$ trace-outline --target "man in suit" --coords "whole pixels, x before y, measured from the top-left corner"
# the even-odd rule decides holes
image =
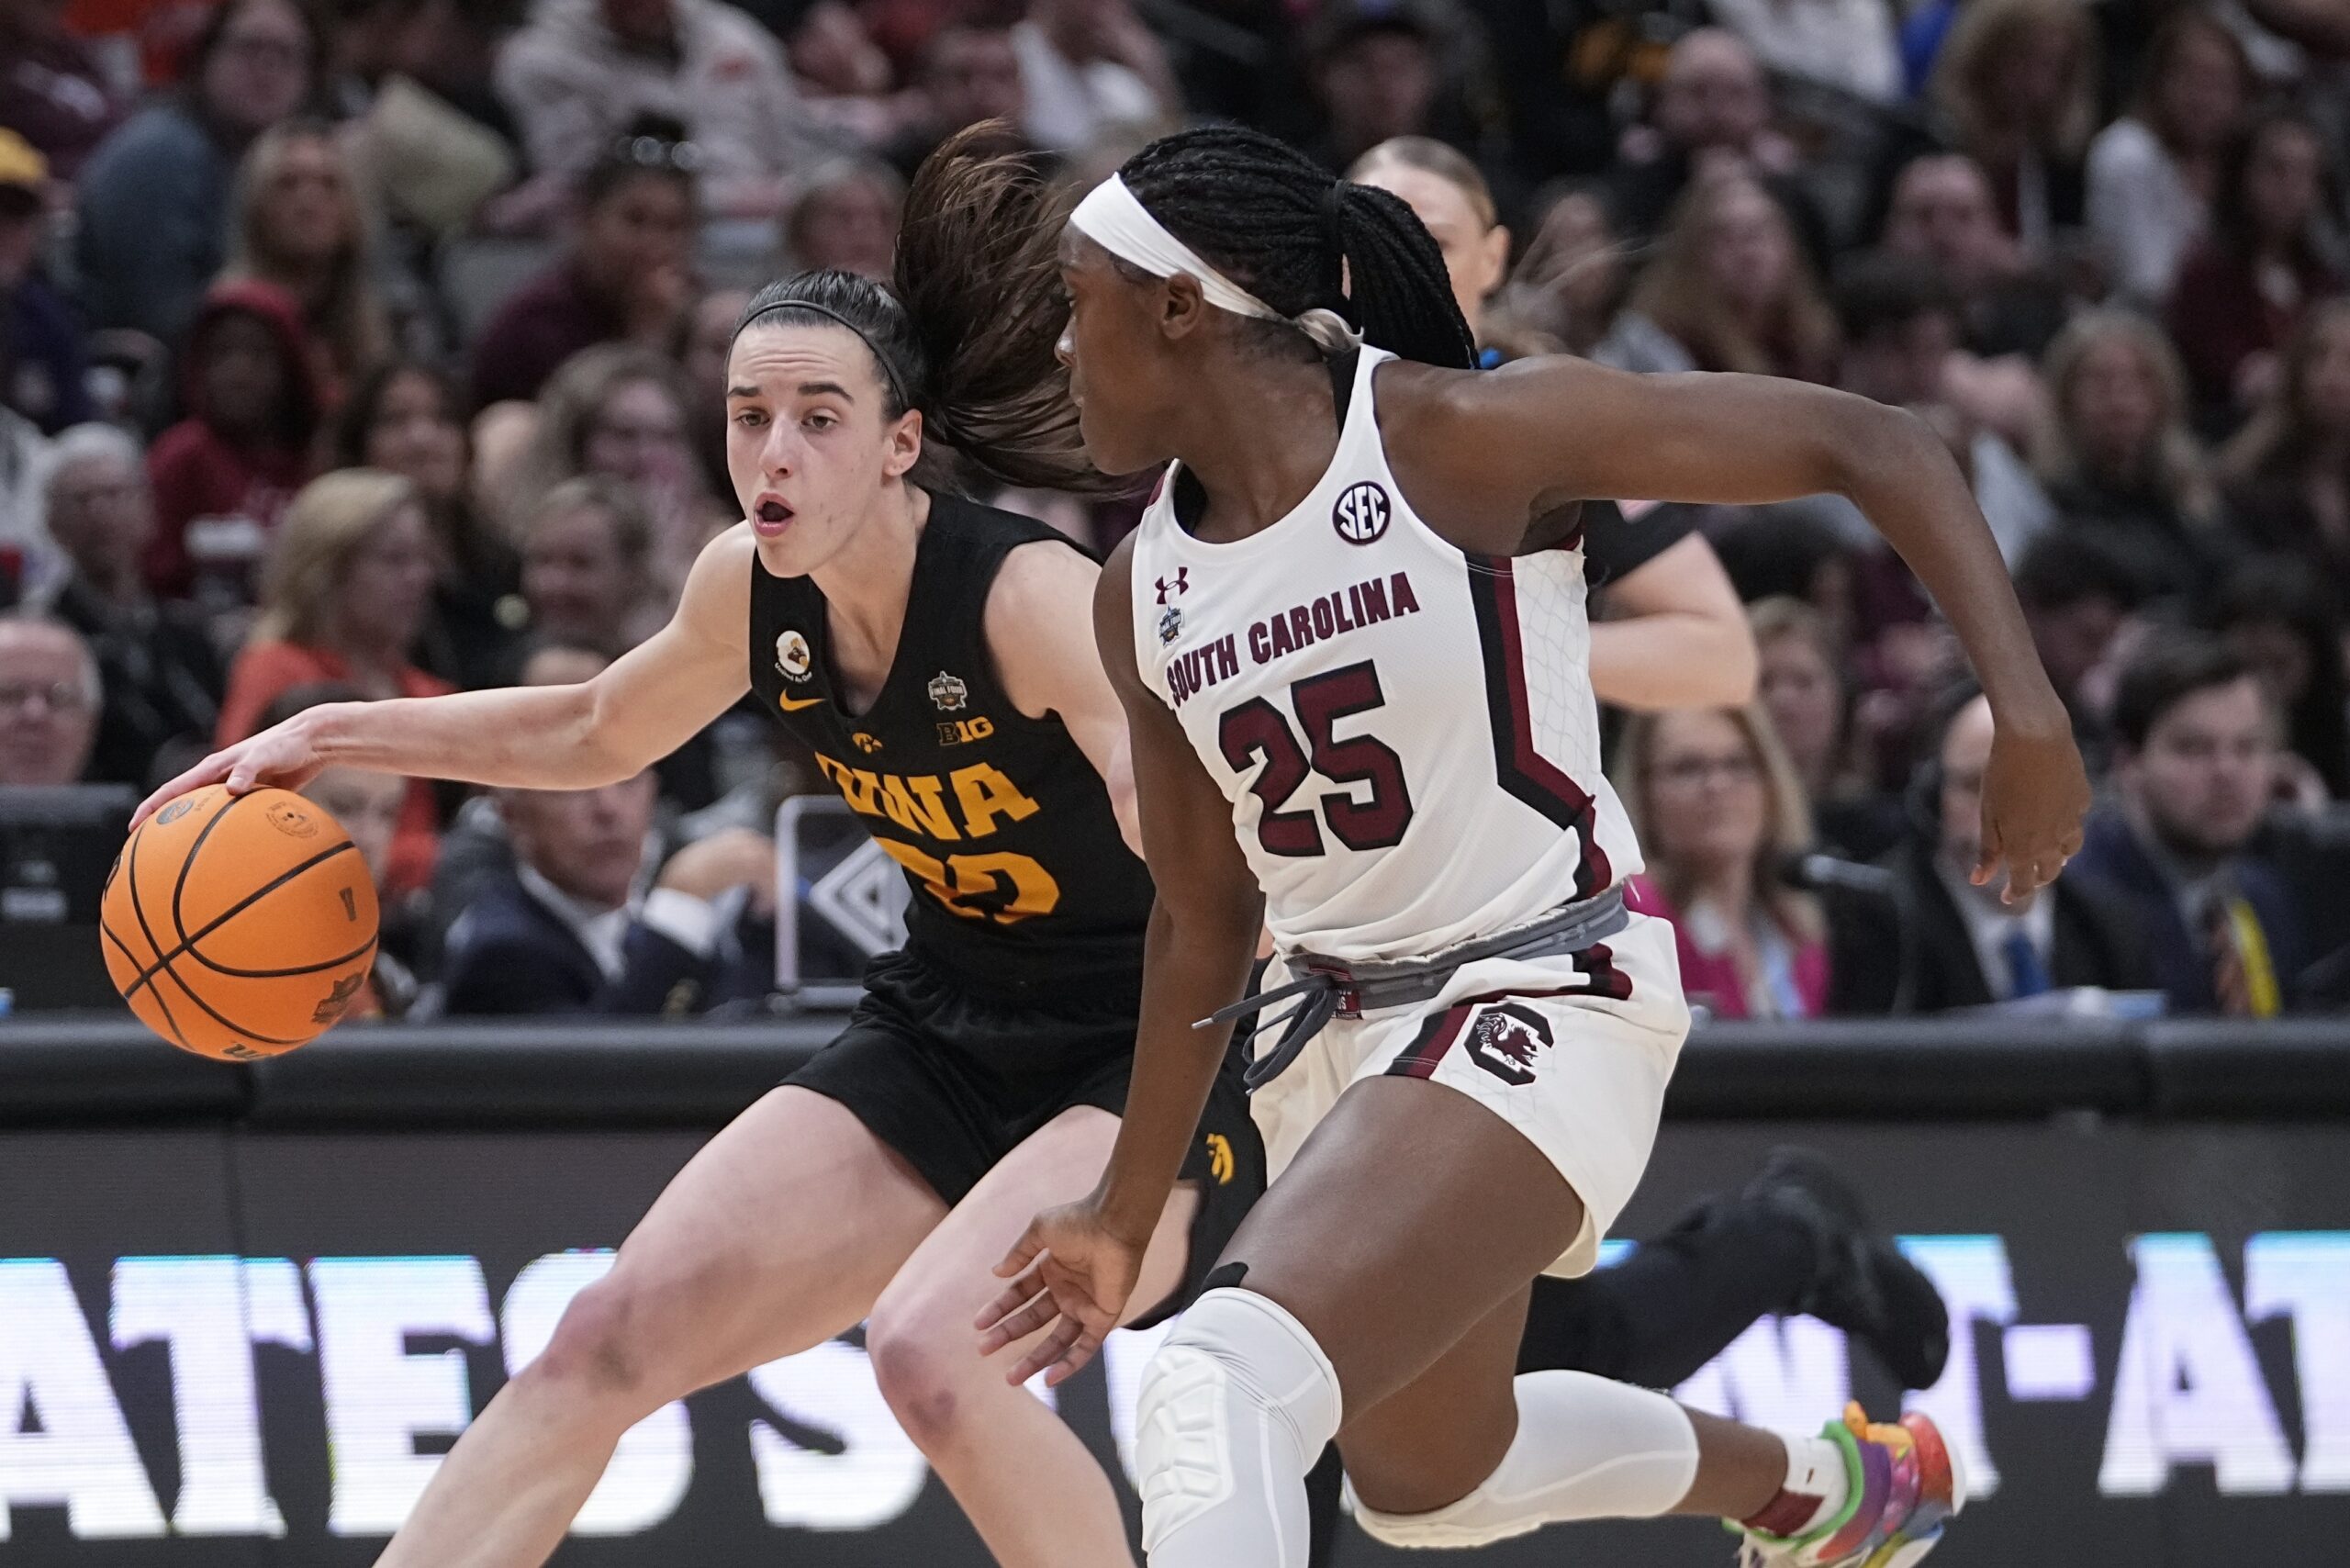
[[[2150,956],[2175,1013],[2269,1017],[2293,1005],[2307,952],[2306,932],[2286,878],[2251,847],[2274,792],[2279,722],[2250,665],[2217,640],[2182,633],[2155,638],[2122,672],[2113,707],[2117,801],[2093,814],[2073,871],[2096,878],[2132,903],[2147,934]]]
[[[587,1012],[628,1015],[681,1014],[759,990],[758,971],[771,975],[771,958],[741,937],[752,902],[772,897],[773,846],[757,834],[729,831],[688,846],[663,866],[655,887],[638,895],[649,851],[657,786],[649,772],[600,789],[573,791],[502,790],[497,801],[516,858],[512,869],[490,874],[450,931],[444,975],[445,1012],[457,1015]]]
[[[1877,908],[1865,919],[1837,920],[1835,1011],[1863,1014],[1889,1011],[1897,1002],[1917,1014],[1989,1004],[2074,987],[2137,990],[2154,987],[2140,924],[2128,902],[2069,868],[2052,888],[2014,905],[2001,902],[2001,884],[1975,887],[1968,878],[1979,857],[1983,778],[1991,752],[1993,727],[1988,700],[1970,689],[1942,703],[1939,744],[1922,765],[1913,793],[1915,833],[1883,862],[1896,879],[1898,920]],[[1908,988],[1902,995],[1905,935]]]

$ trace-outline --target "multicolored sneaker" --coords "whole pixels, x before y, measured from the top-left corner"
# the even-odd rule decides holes
[[[1739,1568],[1908,1568],[1922,1560],[1940,1540],[1947,1521],[1964,1506],[1967,1490],[1962,1463],[1928,1415],[1913,1411],[1896,1424],[1871,1424],[1858,1404],[1850,1404],[1841,1421],[1828,1423],[1821,1434],[1844,1450],[1851,1492],[1847,1505],[1839,1515],[1800,1537],[1782,1538],[1733,1525],[1744,1538]]]

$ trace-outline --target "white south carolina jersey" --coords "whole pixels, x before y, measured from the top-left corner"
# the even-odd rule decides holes
[[[1175,466],[1143,517],[1132,554],[1136,655],[1144,680],[1171,710],[1232,805],[1234,828],[1267,897],[1268,923],[1281,948],[1360,961],[1420,956],[1525,922],[1559,904],[1596,894],[1641,868],[1630,824],[1601,771],[1581,552],[1564,548],[1516,558],[1468,555],[1416,518],[1388,467],[1373,409],[1373,371],[1393,355],[1361,350],[1335,457],[1314,490],[1282,520],[1245,540],[1219,544],[1194,539],[1175,518]]]

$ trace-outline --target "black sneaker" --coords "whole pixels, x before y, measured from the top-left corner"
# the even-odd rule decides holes
[[[1941,1377],[1949,1354],[1948,1312],[1930,1280],[1886,1238],[1872,1232],[1860,1197],[1823,1156],[1808,1148],[1784,1147],[1774,1150],[1743,1192],[1744,1199],[1797,1223],[1812,1236],[1816,1250],[1815,1274],[1796,1308],[1850,1334],[1868,1346],[1905,1388],[1928,1388]]]

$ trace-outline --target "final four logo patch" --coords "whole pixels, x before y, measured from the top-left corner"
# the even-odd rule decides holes
[[[1170,645],[1181,636],[1182,617],[1180,608],[1170,605],[1163,610],[1158,622],[1158,636],[1163,645]]]
[[[967,707],[968,687],[962,679],[942,669],[927,685],[926,690],[936,708],[943,711],[959,711]]]
[[[812,669],[812,652],[804,635],[797,630],[787,630],[778,636],[776,643],[776,666],[779,674],[794,683],[807,680]]]

